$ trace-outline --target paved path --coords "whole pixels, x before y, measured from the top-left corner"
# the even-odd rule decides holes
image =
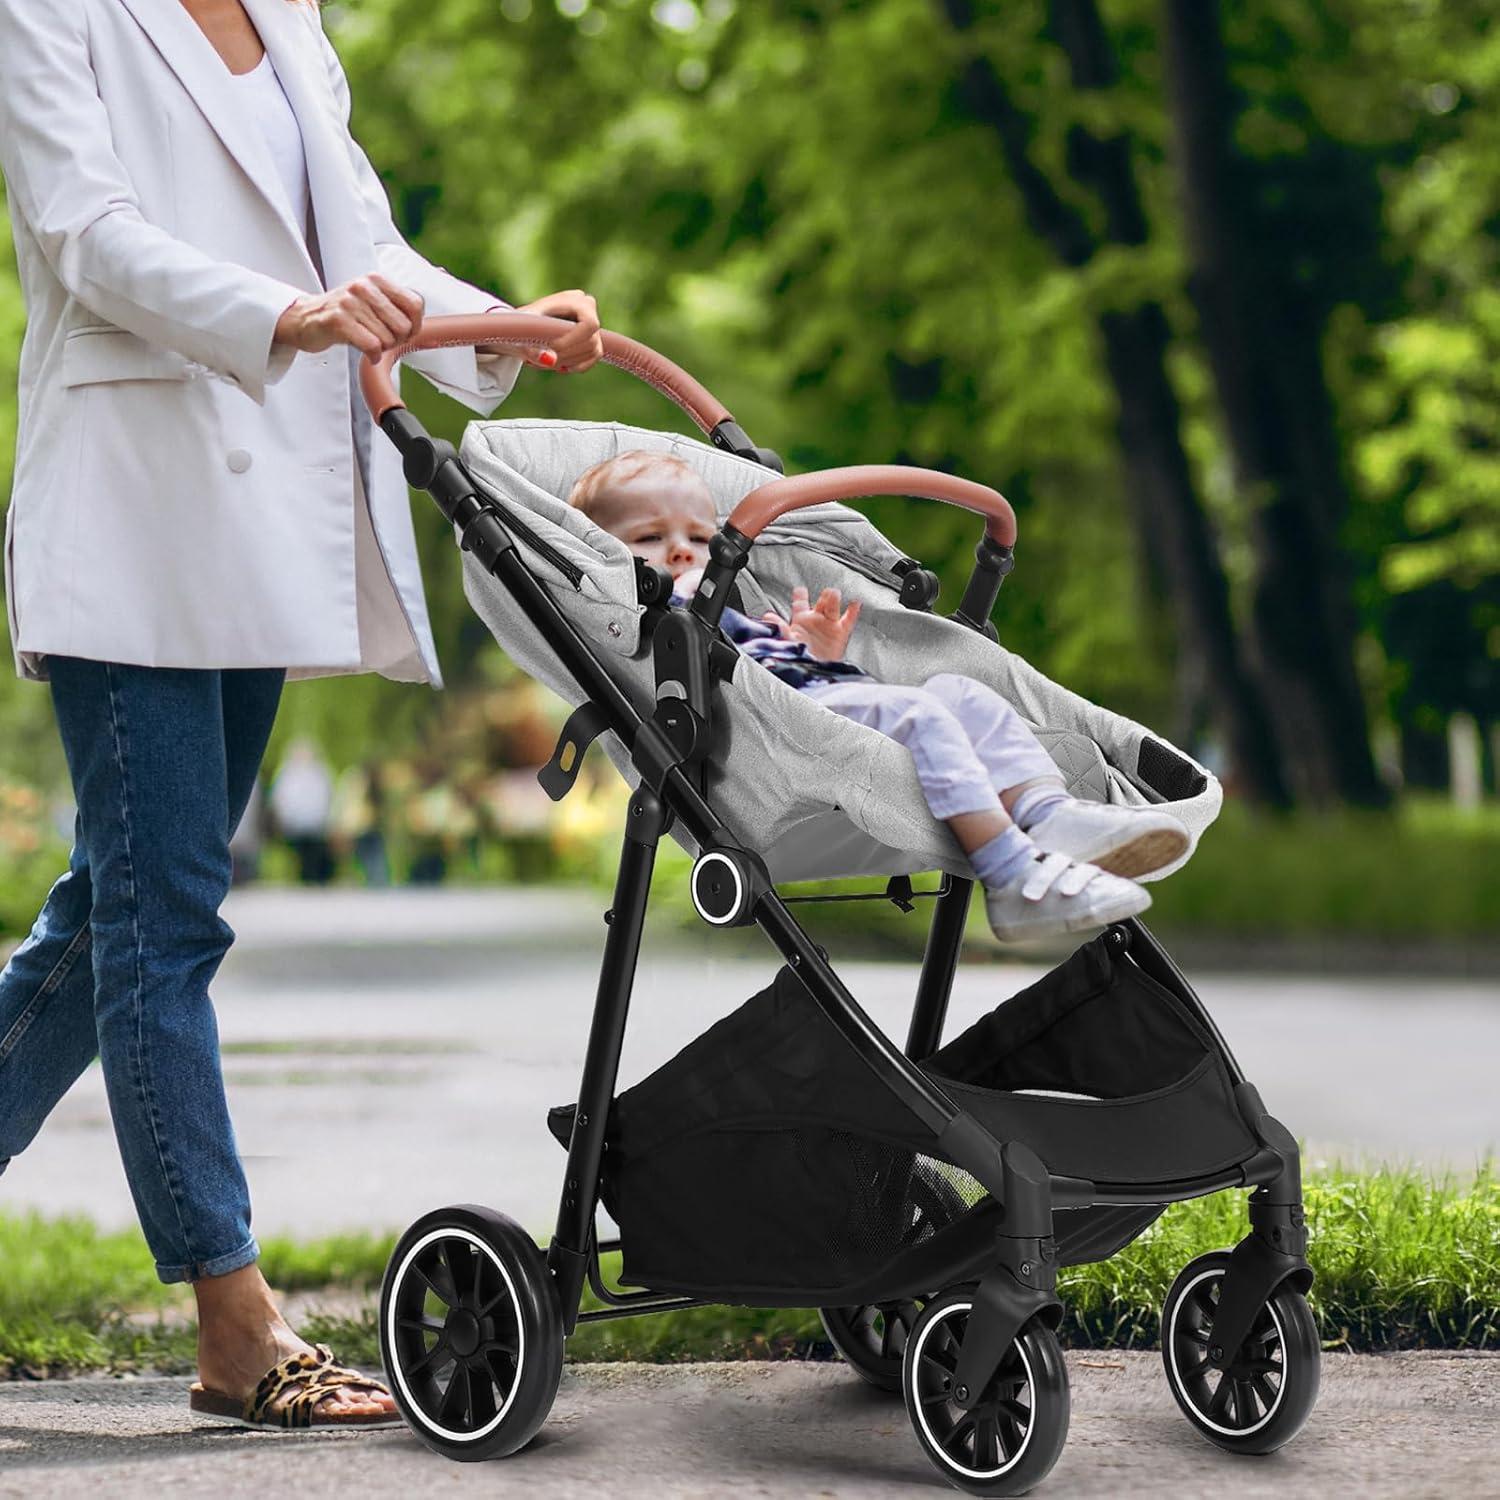
[[[481,1200],[545,1234],[555,1215],[563,1156],[544,1128],[546,1109],[575,1098],[602,943],[601,900],[585,891],[507,890],[236,892],[226,912],[240,936],[215,986],[231,1105],[252,1188],[257,1232],[305,1235],[349,1227],[400,1229],[430,1206]],[[1194,973],[1193,979],[1268,1105],[1308,1144],[1309,1159],[1356,1156],[1470,1167],[1486,1146],[1500,1145],[1492,1060],[1500,1054],[1500,985],[1473,980]],[[775,955],[756,935],[704,933],[699,940],[647,936],[621,1074],[636,1079],[769,980]],[[0,1182],[0,1205],[87,1212],[105,1224],[135,1222],[110,1128],[102,1076],[91,1068]],[[859,1000],[900,1041],[910,1011],[915,965],[854,962],[839,967]],[[955,987],[950,1029],[964,1025],[1040,974],[1037,965],[965,964]]]
[[[673,1367],[629,1365],[570,1368],[551,1417],[530,1449],[501,1463],[466,1466],[435,1456],[406,1431],[290,1438],[193,1425],[186,1412],[186,1381],[164,1379],[59,1381],[0,1388],[0,1496],[8,1500],[103,1500],[140,1496],[360,1495],[366,1497],[544,1495],[550,1500],[662,1500],[666,1497],[866,1497],[952,1494],[919,1451],[899,1399],[872,1392],[839,1366],[730,1364]],[[1069,1355],[1074,1408],[1067,1447],[1038,1496],[1066,1500],[1161,1496],[1318,1500],[1337,1494],[1369,1500],[1483,1500],[1500,1495],[1500,1356],[1328,1356],[1319,1406],[1299,1439],[1269,1459],[1225,1455],[1198,1438],[1170,1400],[1156,1355]]]

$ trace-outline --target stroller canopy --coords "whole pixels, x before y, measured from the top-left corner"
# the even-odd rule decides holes
[[[861,666],[885,682],[917,685],[939,673],[959,673],[988,684],[1016,707],[1051,754],[1073,795],[1131,805],[1153,804],[1178,817],[1191,837],[1187,855],[1148,878],[1160,878],[1183,864],[1221,806],[1221,786],[1207,770],[1152,732],[1055,684],[1015,654],[954,620],[901,606],[896,565],[905,557],[862,514],[840,503],[794,511],[769,525],[737,580],[746,612],[787,611],[793,586],[832,587],[862,604],[855,656]],[[929,871],[972,874],[948,828],[929,814],[909,752],[879,732],[840,717],[754,663],[744,660],[717,693],[708,795],[722,821],[765,860],[773,881]],[[595,464],[632,449],[669,454],[691,464],[713,493],[721,523],[739,500],[774,476],[760,466],[687,437],[620,424],[526,419],[469,424],[460,453],[466,468],[511,524],[524,559],[643,716],[651,712],[655,682],[629,548],[565,502],[579,475]],[[468,553],[464,556],[464,592],[501,646],[521,668],[576,706],[583,693],[502,585]],[[632,786],[639,779],[623,746],[605,734],[606,750]]]

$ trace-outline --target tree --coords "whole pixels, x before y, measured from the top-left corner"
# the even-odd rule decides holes
[[[1125,296],[1096,315],[1100,341],[1118,405],[1119,446],[1139,540],[1152,576],[1171,597],[1178,626],[1178,645],[1195,697],[1207,698],[1222,728],[1241,784],[1253,801],[1284,805],[1287,789],[1260,690],[1242,664],[1226,580],[1210,525],[1198,497],[1181,435],[1181,410],[1167,362],[1173,334],[1160,298],[1148,295]],[[1031,157],[1035,124],[1014,103],[990,55],[976,49],[964,61],[958,87],[965,108],[994,131],[1031,227],[1063,265],[1080,272],[1111,251],[1138,252],[1148,245],[1149,229],[1132,166],[1133,143],[1126,129],[1103,135],[1076,119],[1068,128],[1066,162],[1071,183],[1091,200],[1097,229],[1062,195]],[[1067,56],[1073,88],[1092,93],[1118,86],[1120,67],[1093,0],[1053,0],[1050,10],[1051,35]],[[943,0],[944,13],[957,33],[972,37],[978,20],[972,0]]]
[[[1192,264],[1190,283],[1213,373],[1240,497],[1250,518],[1257,562],[1249,627],[1281,749],[1301,801],[1381,805],[1387,795],[1374,767],[1354,651],[1357,621],[1340,533],[1349,509],[1341,440],[1323,365],[1329,287],[1309,264],[1309,212],[1320,199],[1325,233],[1336,217],[1344,237],[1353,229],[1349,188],[1362,171],[1355,153],[1315,134],[1297,152],[1254,157],[1236,141],[1236,124],[1245,107],[1231,77],[1218,0],[1163,0],[1163,34],[1181,194]],[[1291,202],[1301,217],[1289,224]]]

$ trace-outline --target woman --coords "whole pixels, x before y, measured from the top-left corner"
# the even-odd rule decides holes
[[[257,1267],[246,1186],[225,1104],[209,984],[234,935],[216,914],[231,881],[228,842],[253,785],[285,679],[360,670],[440,685],[399,459],[351,390],[352,366],[411,337],[426,312],[483,312],[496,299],[430,265],[401,241],[376,174],[348,133],[348,87],[313,4],[289,0],[0,0],[0,149],[29,321],[20,366],[20,433],[6,540],[7,615],[19,671],[50,686],[79,809],[71,864],[0,978],[0,1167],[29,1143],[51,1108],[98,1052],[131,1190],[161,1278],[193,1283],[199,1314],[199,1409],[277,1425],[381,1424],[395,1419],[386,1389],[312,1351],[284,1322]],[[408,361],[432,382],[483,414],[510,390],[520,362],[497,352],[443,349]],[[555,352],[560,369],[585,370],[601,353],[593,300],[571,291],[529,305],[579,324]],[[349,1133],[308,1149],[361,1150]]]

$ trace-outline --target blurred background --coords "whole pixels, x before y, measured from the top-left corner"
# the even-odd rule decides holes
[[[1158,889],[1157,925],[1192,938],[1374,956],[1416,951],[1424,968],[1500,971],[1500,445],[1500,173],[1500,32],[1481,0],[802,0],[341,0],[324,17],[351,77],[357,133],[388,184],[399,224],[425,254],[517,303],[568,285],[594,293],[606,324],[655,346],[699,376],[792,469],[889,461],[949,469],[1001,487],[1018,509],[1021,542],[996,618],[1005,644],[1084,695],[1149,723],[1220,771],[1231,799],[1190,869]],[[620,789],[602,769],[555,808],[533,782],[559,724],[558,706],[513,670],[464,602],[451,535],[435,509],[418,497],[417,522],[447,691],[439,695],[365,676],[288,689],[259,797],[236,842],[240,881],[383,885],[604,880],[616,854]],[[0,673],[0,946],[24,933],[65,855],[67,784],[46,690]],[[604,368],[580,380],[527,373],[501,413],[677,424],[676,411],[629,377]],[[970,518],[945,507],[892,500],[868,508],[899,545],[941,573],[951,610],[973,554]],[[0,239],[0,463],[9,465],[22,311],[7,235]],[[408,397],[431,428],[457,438],[466,415],[416,380]]]

